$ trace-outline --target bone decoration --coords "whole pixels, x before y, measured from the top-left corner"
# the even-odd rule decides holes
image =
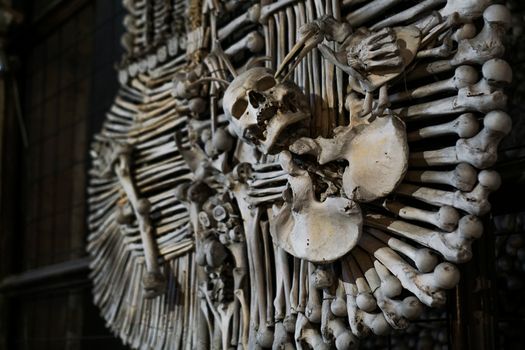
[[[380,0],[336,1],[318,0],[234,1],[124,0],[126,32],[121,39],[126,51],[118,67],[120,87],[99,133],[93,138],[88,189],[88,240],[94,301],[112,332],[133,349],[356,349],[364,337],[377,337],[408,328],[428,308],[442,308],[461,279],[458,265],[475,258],[472,247],[483,232],[482,217],[491,212],[490,195],[502,184],[499,174],[491,168],[497,161],[499,143],[512,128],[511,117],[507,114],[505,89],[512,80],[512,69],[504,58],[505,35],[511,24],[509,10],[491,1],[428,0],[415,1]]]

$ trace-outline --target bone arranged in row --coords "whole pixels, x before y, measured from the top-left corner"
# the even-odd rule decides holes
[[[469,138],[461,138],[457,141],[455,146],[448,147],[436,150],[432,150],[420,152],[414,152],[410,154],[409,162],[410,166],[431,166],[455,164],[466,162],[482,170],[493,165],[497,159],[497,149],[500,141],[510,132],[512,125],[511,118],[505,112],[499,111],[492,111],[487,114],[483,120],[484,127],[478,134]],[[475,123],[472,118],[467,116],[461,117],[450,123],[424,128],[411,134],[412,139],[423,136],[432,136],[450,132],[451,128],[459,124],[466,126],[458,131],[464,134],[471,135],[475,129]]]
[[[447,298],[443,290],[453,288],[459,281],[459,272],[455,266],[447,262],[436,265],[432,272],[422,272],[413,267],[400,256],[389,245],[393,245],[397,249],[405,251],[410,254],[415,254],[414,259],[419,259],[418,250],[416,250],[412,253],[408,251],[409,247],[402,247],[401,241],[376,233],[379,239],[371,234],[363,235],[359,245],[370,254],[371,254],[385,266],[389,269],[392,274],[398,278],[404,288],[413,293],[424,304],[430,306],[435,306],[444,305]],[[432,259],[431,255],[422,252],[424,259]],[[381,237],[391,244],[380,241]],[[428,267],[432,264],[428,265],[423,264],[423,266]]]
[[[453,56],[449,59],[423,64],[417,67],[407,77],[408,80],[414,79],[446,71],[463,64],[482,64],[494,58],[500,58],[504,53],[504,47],[503,43],[506,30],[511,26],[511,16],[509,11],[504,5],[491,5],[486,8],[483,13],[484,25],[481,31],[475,36],[471,38],[467,38],[459,41],[457,50]],[[487,2],[479,2],[481,8],[485,8]],[[476,15],[472,14],[466,14],[467,17]],[[454,1],[456,6],[459,2]]]
[[[396,193],[406,196],[411,197],[430,204],[438,206],[447,205],[466,212],[473,215],[485,215],[490,209],[490,204],[488,200],[489,194],[499,188],[501,181],[499,174],[491,170],[483,170],[478,175],[478,183],[470,192],[455,191],[451,191],[419,186],[407,183],[403,183],[396,189]]]
[[[457,82],[456,77],[440,82],[421,87],[411,92],[394,95],[394,99],[410,98],[411,94],[416,95],[413,97],[421,97],[428,96],[443,91],[457,91],[457,95],[419,104],[413,104],[408,107],[396,109],[396,112],[402,114],[404,119],[408,121],[444,115],[466,112],[474,112],[487,113],[493,110],[505,109],[507,98],[501,89],[512,81],[512,71],[509,65],[505,61],[498,59],[493,59],[484,63],[482,70],[483,77],[476,83],[469,83],[475,76],[470,69],[459,69],[458,75],[462,80]]]

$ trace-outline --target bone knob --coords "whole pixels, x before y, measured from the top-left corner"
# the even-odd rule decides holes
[[[483,120],[484,128],[475,136],[471,138],[458,140],[456,147],[456,152],[461,159],[481,169],[489,167],[495,163],[497,159],[497,149],[499,144],[503,137],[509,133],[512,127],[512,122],[510,117],[505,112],[499,111],[494,111],[487,114]]]
[[[448,171],[432,171],[428,170],[420,171],[410,170],[408,171],[405,179],[410,182],[443,184],[452,186],[461,191],[471,191],[473,188],[477,180],[477,172],[472,166],[466,163],[459,163],[454,170]]]

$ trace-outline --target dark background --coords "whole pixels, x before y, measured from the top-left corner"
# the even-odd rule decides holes
[[[12,31],[8,52],[15,55],[18,61],[6,77],[7,107],[1,159],[0,264],[0,349],[115,349],[124,348],[118,339],[110,335],[92,302],[85,247],[86,235],[86,173],[89,166],[88,150],[92,135],[99,129],[118,87],[115,66],[122,54],[120,42],[124,12],[120,0],[17,0],[12,4],[26,15],[24,23]],[[525,215],[515,215],[523,211],[525,138],[524,116],[525,80],[525,41],[522,33],[524,8],[519,1],[509,2],[516,20],[510,36],[507,60],[514,66],[515,82],[509,93],[512,102],[509,109],[514,121],[514,130],[501,147],[500,161],[497,166],[505,182],[501,190],[492,197],[493,215],[486,219],[487,229],[485,235],[474,245],[474,260],[461,266],[462,279],[458,288],[450,292],[447,309],[432,310],[405,332],[363,341],[363,347],[373,349],[523,349],[525,345],[524,275],[525,263]],[[13,83],[15,79],[19,89],[23,119],[28,135],[28,147],[24,147],[14,111]]]
[[[3,158],[3,187],[0,277],[2,288],[1,308],[0,349],[116,349],[123,348],[119,339],[114,338],[105,327],[92,300],[85,256],[86,226],[86,174],[89,164],[88,152],[91,136],[100,126],[118,88],[114,66],[122,54],[120,43],[124,11],[119,0],[13,1],[13,6],[25,14],[24,22],[11,32],[9,50],[19,58],[18,67],[12,65],[13,71],[7,79],[8,83],[15,79],[18,83],[24,120],[28,136],[29,145],[26,149],[21,141],[19,127],[13,114],[13,86],[6,86],[8,111]]]

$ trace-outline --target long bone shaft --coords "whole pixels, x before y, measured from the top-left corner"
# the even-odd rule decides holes
[[[342,259],[341,263],[342,281],[344,289],[345,289],[348,320],[352,332],[359,337],[363,337],[368,335],[371,333],[385,335],[389,330],[389,325],[385,319],[383,313],[368,313],[360,309],[357,305],[356,298],[358,294],[358,289],[355,282],[355,278],[352,274],[346,259]]]
[[[479,124],[474,114],[470,113],[461,114],[461,115],[452,121],[436,125],[433,125],[421,128],[408,133],[407,138],[409,142],[418,141],[418,140],[446,135],[456,134],[461,138],[469,138],[475,136],[479,130]]]
[[[456,267],[449,263],[440,263],[432,273],[421,273],[410,265],[393,250],[375,238],[371,235],[363,235],[359,243],[361,247],[376,258],[396,276],[404,287],[413,293],[420,301],[428,306],[433,307],[443,305],[447,299],[443,289],[453,288],[459,281],[459,273]]]
[[[222,40],[230,35],[246,24],[253,23],[257,22],[260,17],[260,4],[255,4],[247,11],[227,24],[218,31],[218,39]]]
[[[457,209],[463,210],[472,215],[485,215],[490,209],[490,204],[488,200],[489,194],[499,188],[501,181],[499,174],[492,170],[483,170],[478,175],[478,183],[471,192],[467,192],[442,190],[424,187],[408,184],[402,184],[396,189],[396,193],[414,198],[427,203],[438,206],[448,205]]]
[[[460,89],[476,83],[479,79],[476,69],[468,65],[464,65],[456,68],[454,76],[450,78],[425,85],[409,90],[389,95],[388,100],[393,103],[425,97],[436,94],[449,91],[456,91]]]
[[[370,228],[367,231],[396,251],[406,256],[413,261],[420,272],[427,273],[433,271],[435,267],[438,263],[438,259],[436,254],[426,248],[417,248],[407,243],[376,229]]]
[[[483,121],[484,127],[477,135],[466,139],[462,138],[457,141],[455,146],[447,147],[442,149],[411,153],[409,160],[409,164],[413,166],[430,165],[430,166],[454,164],[465,162],[482,169],[492,166],[497,161],[497,148],[502,138],[510,132],[512,123],[510,117],[505,112],[499,111],[492,111],[486,115]]]
[[[252,53],[257,53],[261,51],[264,47],[264,40],[260,34],[256,31],[252,31],[245,36],[240,40],[229,47],[224,51],[227,56],[233,57],[238,54],[243,50],[248,49]]]
[[[139,197],[130,174],[130,153],[124,152],[119,155],[118,160],[114,166],[114,170],[125,193],[133,209],[139,225],[141,239],[144,249],[144,253],[146,269],[146,275],[144,276],[143,283],[146,297],[152,298],[164,293],[166,285],[165,280],[158,263],[158,248],[155,241],[154,232],[149,216],[150,208],[150,204],[148,200]]]
[[[422,183],[440,184],[449,185],[461,191],[468,192],[472,190],[477,180],[477,172],[472,166],[466,163],[459,163],[453,170],[447,171],[419,170],[408,170],[405,177],[405,181],[411,182]]]
[[[411,20],[422,13],[438,6],[446,2],[446,0],[425,0],[420,2],[416,5],[388,18],[376,24],[371,27],[372,30],[378,30],[387,27],[397,25],[405,21]]]
[[[394,6],[402,0],[374,0],[367,3],[363,6],[359,8],[347,15],[346,20],[355,28],[362,26],[366,22],[378,16],[383,12]]]
[[[431,118],[439,116],[470,112],[488,113],[491,111],[505,109],[507,102],[507,97],[503,92],[498,90],[492,92],[487,90],[482,93],[474,93],[467,87],[459,90],[457,95],[440,99],[435,101],[427,102],[410,106],[406,108],[399,108],[394,111],[403,116],[404,121],[411,121]]]
[[[483,227],[479,219],[474,216],[468,215],[461,218],[455,231],[449,233],[422,227],[400,220],[394,219],[378,214],[369,214],[366,218],[366,224],[374,228],[389,232],[405,238],[410,239],[424,246],[435,250],[440,253],[449,261],[460,263],[468,261],[472,256],[471,244],[473,240],[480,237],[483,231]],[[430,264],[426,262],[420,266]],[[425,258],[425,253],[421,256]]]
[[[431,224],[439,228],[448,232],[453,231],[456,227],[460,217],[456,209],[449,206],[443,206],[437,211],[430,211],[417,208],[406,205],[400,202],[389,200],[385,200],[383,203],[383,207],[393,213],[398,215],[403,218],[410,220],[415,220]]]
[[[408,80],[415,79],[447,71],[457,66],[465,64],[482,64],[491,59],[501,57],[504,53],[503,39],[506,29],[510,28],[511,18],[509,10],[503,5],[491,5],[485,9],[483,15],[484,21],[484,25],[481,31],[473,38],[460,40],[455,54],[452,58],[433,62],[419,66],[407,76]],[[482,1],[477,3],[483,5]]]
[[[383,285],[375,266],[369,254],[364,251],[360,248],[356,248],[352,253],[361,270],[363,271],[366,279],[371,288],[374,292],[374,296],[377,300],[377,304],[383,313],[386,320],[394,329],[403,329],[408,327],[408,323],[407,318],[415,318],[422,312],[422,304],[414,297],[408,297],[403,300],[395,300],[387,296],[383,289],[389,286]]]

